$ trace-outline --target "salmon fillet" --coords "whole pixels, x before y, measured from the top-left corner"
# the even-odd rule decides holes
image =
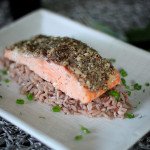
[[[4,57],[19,64],[26,65],[29,69],[33,71],[42,78],[47,81],[52,83],[54,87],[60,90],[70,97],[75,99],[79,99],[82,103],[86,103],[90,102],[100,96],[107,91],[120,83],[120,76],[118,72],[107,59],[102,58],[98,53],[98,52],[85,44],[77,40],[71,38],[65,37],[55,37],[39,35],[27,40],[16,43],[5,49]]]

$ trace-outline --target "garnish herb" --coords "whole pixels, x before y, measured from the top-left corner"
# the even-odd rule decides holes
[[[30,101],[32,101],[34,97],[35,96],[31,93],[28,93],[27,95],[27,99]]]
[[[91,133],[91,131],[85,127],[83,126],[82,125],[80,129],[83,133],[87,134]]]
[[[22,99],[17,99],[16,102],[18,104],[22,104],[20,105],[24,104],[24,100]]]
[[[60,112],[61,111],[61,107],[57,105],[53,107],[52,110],[54,112]]]
[[[130,86],[126,85],[126,89],[130,90]]]
[[[150,83],[145,83],[145,86],[150,86]]]
[[[109,95],[114,96],[112,97],[116,97],[115,98],[118,103],[120,96],[119,92],[115,91],[116,90],[111,90],[110,92],[109,90]]]
[[[136,83],[132,86],[134,86],[134,90],[141,90],[142,86],[137,83]]]
[[[120,73],[122,77],[126,77],[128,75],[126,71],[123,69],[122,70],[121,68]]]
[[[81,125],[80,126],[81,134],[74,137],[75,140],[79,141],[79,140],[83,139],[83,135],[86,134],[92,133],[91,132],[91,131],[85,127]]]
[[[4,70],[0,70],[0,73],[3,75],[7,75],[7,70],[3,69]]]
[[[130,95],[131,97],[131,91],[127,91],[129,97]]]
[[[83,136],[82,135],[78,135],[73,138],[77,141],[79,141],[83,139]]]
[[[1,100],[3,98],[1,94],[0,96]]]
[[[125,113],[125,117],[130,119],[135,118],[135,115],[132,113]]]
[[[123,78],[121,78],[122,83],[125,87],[126,85],[126,80]]]
[[[11,81],[9,79],[5,79],[4,81],[5,83],[9,83]]]

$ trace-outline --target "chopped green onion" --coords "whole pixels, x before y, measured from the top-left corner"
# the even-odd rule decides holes
[[[134,86],[134,90],[141,90],[142,86],[137,83],[136,83],[132,86]]]
[[[53,107],[52,110],[54,112],[60,112],[61,111],[61,107],[57,105]]]
[[[112,63],[115,63],[117,61],[113,58],[109,58],[111,59],[107,59]]]
[[[130,95],[131,97],[131,91],[127,91],[129,97]]]
[[[0,96],[1,100],[3,98],[1,94]]]
[[[145,83],[145,86],[150,86],[150,83]]]
[[[126,85],[126,89],[130,90],[130,86]]]
[[[32,101],[34,97],[35,96],[31,93],[28,93],[27,95],[27,99],[30,101]]]
[[[122,70],[121,68],[120,73],[122,77],[126,77],[128,75],[126,71],[123,69]]]
[[[135,118],[135,115],[132,113],[125,113],[125,117],[130,119]]]
[[[111,90],[109,93],[109,95],[114,96],[112,97],[116,97],[115,98],[118,103],[120,96],[119,92],[115,91],[116,90]]]
[[[4,75],[7,75],[7,70],[3,69],[4,70],[0,70],[0,73]]]
[[[18,104],[22,104],[20,105],[24,104],[24,100],[22,99],[17,99],[16,102]]]
[[[78,135],[73,138],[77,141],[79,141],[83,139],[83,136],[82,135]]]
[[[126,85],[126,80],[123,78],[121,78],[122,83],[125,87]]]
[[[5,79],[4,81],[5,83],[9,83],[11,81],[9,79]]]
[[[85,127],[84,126],[80,126],[82,127],[80,128],[83,133],[87,134],[91,133],[91,131]]]

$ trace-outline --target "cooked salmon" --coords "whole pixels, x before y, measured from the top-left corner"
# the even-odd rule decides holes
[[[54,37],[42,35],[38,35],[28,40],[26,40],[16,43],[5,49],[4,57],[19,64],[27,65],[29,69],[33,71],[42,78],[47,81],[52,83],[54,87],[60,90],[70,97],[75,99],[79,99],[82,103],[86,103],[90,102],[100,96],[108,90],[112,88],[120,83],[120,76],[118,72],[107,59],[101,57],[98,52],[85,44],[77,40],[71,38],[65,37]]]

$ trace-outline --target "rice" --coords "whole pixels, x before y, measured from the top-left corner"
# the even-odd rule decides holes
[[[36,101],[38,101],[46,103],[51,107],[58,105],[60,106],[62,111],[66,114],[71,114],[76,115],[81,114],[90,117],[104,117],[112,119],[115,118],[124,118],[125,113],[131,108],[131,106],[128,101],[128,96],[122,85],[117,85],[114,89],[120,93],[120,98],[118,102],[116,101],[114,97],[110,96],[109,96],[108,92],[107,92],[100,97],[87,104],[83,104],[78,100],[72,98],[68,96],[64,93],[54,87],[51,83],[46,81],[41,78],[27,67],[27,66],[15,63],[6,59],[3,60],[3,64],[9,71],[10,77],[16,81],[20,86],[20,92],[23,94],[29,93],[29,92],[34,94],[34,97]]]

